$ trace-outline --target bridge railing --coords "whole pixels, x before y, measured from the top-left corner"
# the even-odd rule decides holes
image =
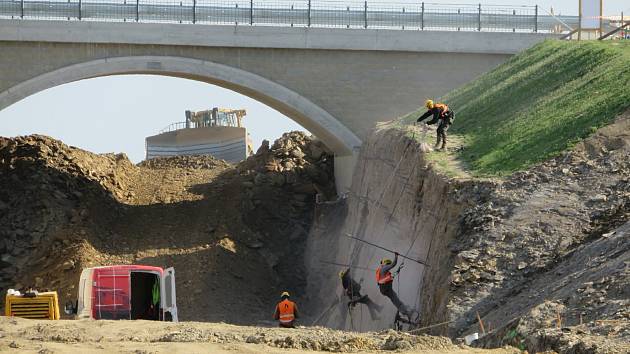
[[[348,28],[372,28],[414,30],[447,30],[460,31],[567,32],[577,26],[578,16],[562,16],[558,17],[542,14],[538,6],[512,6],[473,4],[453,5],[418,2],[396,3],[383,1],[331,0],[125,0],[0,0],[0,18],[26,19],[132,22],[154,22],[241,25]]]
[[[175,122],[177,123],[172,123],[160,130],[158,134],[162,134],[165,133],[179,130],[184,129],[190,127],[188,126],[187,126],[186,122]]]

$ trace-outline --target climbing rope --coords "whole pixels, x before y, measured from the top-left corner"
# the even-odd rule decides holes
[[[333,309],[340,301],[340,299],[339,298],[335,298],[335,299],[331,305],[323,312],[321,313],[319,317],[318,317],[312,322],[312,326],[316,325],[319,321]]]
[[[350,319],[351,329],[353,331],[355,331],[354,326],[352,314],[351,308],[350,307],[352,306],[348,306],[348,314]]]
[[[424,330],[440,326],[453,322],[453,320],[448,320],[450,321],[447,321],[431,325],[414,329],[412,330],[406,331],[406,333],[411,333],[409,334],[417,333]]]

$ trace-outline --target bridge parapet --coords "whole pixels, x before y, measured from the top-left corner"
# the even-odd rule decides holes
[[[0,0],[0,85],[0,110],[28,96],[49,88],[75,81],[109,75],[144,74],[172,76],[214,84],[248,96],[281,112],[320,138],[335,154],[335,173],[338,190],[343,192],[349,186],[358,148],[376,122],[395,118],[416,109],[428,97],[436,98],[506,60],[512,55],[542,40],[560,36],[540,28],[541,18],[527,6],[522,14],[512,9],[512,15],[490,15],[484,6],[475,14],[472,7],[431,12],[428,7],[414,8],[363,2],[363,6],[333,7],[330,2],[312,0],[305,18],[303,0],[296,0],[293,8],[282,7],[285,2],[264,2],[248,0],[249,7],[216,7],[220,0],[137,0],[74,0]],[[489,27],[490,17],[505,20],[501,26]],[[329,8],[319,8],[319,4],[328,4]],[[199,15],[212,12],[214,17]]]
[[[381,29],[410,30],[433,30],[503,32],[548,32],[561,33],[570,31],[577,26],[579,16],[555,16],[543,13],[537,5],[513,6],[473,4],[463,5],[436,4],[421,2],[396,3],[381,1],[364,1],[350,0],[340,1],[318,0],[153,0],[0,0],[0,18],[19,19],[64,20],[75,20],[109,22],[142,22],[268,26]]]

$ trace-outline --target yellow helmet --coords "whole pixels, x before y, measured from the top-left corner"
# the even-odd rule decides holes
[[[339,278],[343,278],[345,275],[347,271],[348,270],[343,270],[339,272]]]
[[[285,291],[281,294],[281,298],[286,297],[284,296],[289,297],[290,297],[290,294],[286,291]]]
[[[393,263],[391,259],[387,259],[385,258],[381,260],[381,264],[385,265],[389,265]]]
[[[427,101],[426,99],[425,105],[428,109],[432,109],[434,107],[434,103],[433,100],[428,99]]]

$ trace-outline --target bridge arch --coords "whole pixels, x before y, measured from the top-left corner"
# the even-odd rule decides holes
[[[306,98],[286,87],[248,71],[225,65],[203,60],[169,56],[129,56],[99,59],[68,66],[37,76],[16,85],[0,93],[0,110],[40,91],[67,83],[96,77],[131,74],[149,74],[184,78],[216,85],[243,94],[275,109],[301,125],[322,140],[338,156],[351,155],[354,149],[361,145],[361,140],[335,117]]]

